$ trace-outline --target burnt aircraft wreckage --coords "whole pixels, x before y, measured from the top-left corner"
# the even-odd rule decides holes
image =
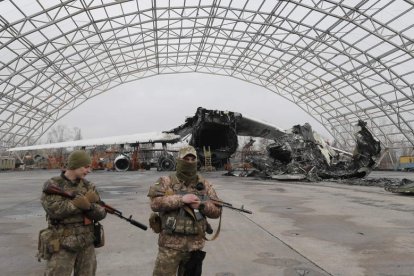
[[[374,159],[380,152],[380,144],[371,134],[366,127],[366,123],[360,121],[358,124],[360,128],[356,135],[356,147],[353,154],[336,149],[326,144],[317,133],[313,132],[309,124],[294,126],[290,131],[285,131],[277,127],[259,120],[250,118],[236,112],[212,110],[199,107],[194,116],[187,118],[183,124],[171,130],[158,133],[142,133],[129,135],[72,141],[15,148],[9,149],[9,151],[22,151],[70,147],[93,147],[105,145],[121,145],[121,152],[114,160],[114,168],[119,171],[125,171],[131,168],[131,162],[133,158],[133,151],[124,151],[124,144],[136,149],[145,144],[162,144],[162,149],[157,156],[157,160],[150,162],[160,170],[175,170],[175,158],[172,151],[167,149],[167,145],[185,141],[189,139],[188,143],[195,147],[201,164],[204,164],[206,151],[211,155],[211,164],[217,168],[222,168],[234,154],[238,147],[238,136],[259,137],[274,141],[267,148],[267,155],[263,157],[250,157],[249,162],[264,176],[276,179],[305,179],[363,177],[371,171],[375,164]]]
[[[359,129],[355,134],[356,138],[356,145],[352,154],[330,146],[315,132],[314,132],[309,124],[300,125],[296,125],[290,130],[267,146],[268,155],[263,157],[248,157],[247,161],[260,171],[263,176],[279,180],[300,180],[305,179],[313,181],[324,179],[333,179],[360,178],[369,174],[376,165],[375,160],[381,151],[380,142],[374,138],[367,128],[365,122],[359,121],[357,125]]]
[[[267,148],[267,155],[258,157],[253,155],[245,159],[263,176],[281,180],[299,179],[316,180],[323,179],[360,178],[369,174],[375,166],[375,159],[381,152],[380,142],[369,132],[364,121],[359,121],[357,125],[359,129],[355,134],[356,144],[354,151],[350,153],[330,146],[315,132],[309,124],[294,126],[291,130],[285,131],[277,127],[261,121],[244,116],[237,112],[210,110],[200,107],[194,116],[186,119],[185,123],[167,132],[169,134],[174,134],[184,138],[191,135],[189,144],[195,147],[201,163],[205,163],[205,148],[210,149],[212,165],[217,168],[222,168],[233,155],[238,147],[238,136],[259,137],[274,141]]]
[[[222,168],[228,162],[230,158],[236,151],[238,147],[238,136],[253,136],[271,139],[280,137],[284,135],[284,131],[276,127],[252,118],[246,117],[239,113],[227,111],[211,110],[199,107],[194,116],[186,119],[185,123],[165,133],[175,134],[184,137],[191,135],[189,143],[196,149],[200,162],[204,164],[205,158],[205,149],[210,151],[212,164],[215,168]]]
[[[385,183],[384,188],[385,190],[393,193],[409,195],[414,195],[414,181],[409,179],[404,178],[402,179],[395,179],[389,180]]]

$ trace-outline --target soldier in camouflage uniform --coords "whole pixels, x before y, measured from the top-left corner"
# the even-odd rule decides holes
[[[206,218],[218,218],[221,214],[221,207],[217,206],[207,198],[217,199],[217,195],[211,184],[197,173],[197,155],[195,149],[190,146],[181,148],[178,155],[176,173],[169,176],[161,177],[155,185],[151,186],[148,195],[151,200],[151,209],[155,212],[159,212],[160,222],[160,231],[154,230],[156,232],[160,232],[158,242],[159,250],[153,273],[154,276],[162,276],[185,275],[186,264],[190,258],[191,254],[202,249],[205,243],[205,232],[208,224]],[[200,196],[204,196],[207,200],[200,202]]]
[[[49,185],[56,186],[67,192],[78,194],[73,199],[54,194],[49,194],[43,193],[41,199],[41,203],[47,214],[48,228],[44,230],[43,237],[48,236],[38,244],[42,243],[43,253],[39,252],[42,258],[47,260],[46,270],[44,275],[72,275],[72,270],[75,276],[88,276],[95,275],[96,271],[96,258],[94,244],[94,222],[101,220],[106,216],[106,210],[97,203],[100,199],[94,185],[85,179],[86,175],[91,172],[91,158],[84,150],[79,150],[71,153],[68,159],[67,170],[62,172],[60,176],[49,179],[44,185],[44,192]]]

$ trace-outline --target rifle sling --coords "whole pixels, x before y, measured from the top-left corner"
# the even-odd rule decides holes
[[[215,232],[214,236],[210,239],[207,238],[204,232],[204,240],[208,241],[212,241],[216,239],[217,238],[218,238],[220,232],[221,226],[222,216],[222,212],[223,208],[221,208],[220,212],[219,223],[216,231]]]

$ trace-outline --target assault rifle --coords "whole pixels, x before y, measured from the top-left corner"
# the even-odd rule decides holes
[[[131,214],[128,218],[123,216],[121,211],[118,210],[109,205],[108,205],[103,201],[99,200],[101,201],[95,202],[98,204],[103,207],[106,211],[108,213],[118,216],[118,217],[127,221],[133,225],[140,228],[144,230],[147,230],[147,226],[133,219]],[[52,185],[48,185],[43,191],[45,193],[51,195],[60,195],[60,196],[68,198],[73,199],[76,197],[76,193],[72,193],[65,191],[62,189],[56,186]]]
[[[230,203],[222,201],[218,199],[211,198],[206,195],[197,195],[199,198],[201,202],[209,200],[214,204],[217,206],[221,207],[225,207],[234,210],[250,214],[252,214],[252,211],[246,209],[245,210],[243,205],[239,208],[235,207]],[[158,196],[172,195],[173,194],[184,195],[188,193],[189,192],[180,192],[180,191],[173,193],[169,194],[168,192],[166,193],[161,191],[157,191],[156,194]],[[196,184],[196,190],[200,191],[204,190],[204,183],[200,182]]]
[[[221,207],[225,207],[234,210],[250,214],[252,214],[252,211],[245,209],[243,204],[240,208],[235,207],[230,203],[226,202],[216,199],[211,198],[206,195],[200,195],[202,196],[197,196],[200,198],[201,202],[209,200],[215,204],[215,205]],[[177,194],[182,194],[180,193],[179,193]]]

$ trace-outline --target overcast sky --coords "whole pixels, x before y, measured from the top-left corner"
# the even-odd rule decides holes
[[[310,116],[294,104],[262,87],[229,77],[193,73],[189,74],[160,75],[124,84],[89,100],[58,121],[55,125],[64,125],[70,128],[77,127],[81,128],[83,139],[145,132],[169,130],[183,124],[186,117],[194,115],[197,107],[203,107],[209,109],[227,110],[241,113],[247,116],[267,122],[284,129],[290,128],[294,125],[309,122],[315,130],[327,138],[331,137],[323,127]]]

